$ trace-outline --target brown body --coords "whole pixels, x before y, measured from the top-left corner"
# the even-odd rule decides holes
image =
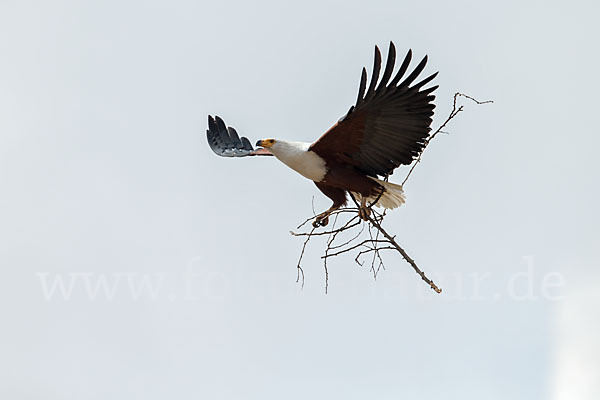
[[[324,178],[321,182],[315,182],[316,186],[328,197],[333,201],[332,208],[338,208],[347,205],[347,192],[361,193],[362,197],[366,198],[378,195],[383,188],[374,181],[355,169],[353,166],[327,162],[328,171]]]

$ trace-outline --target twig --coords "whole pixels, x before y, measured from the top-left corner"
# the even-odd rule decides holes
[[[297,265],[297,278],[296,282],[298,283],[300,278],[300,273],[302,277],[301,289],[303,289],[305,280],[305,276],[303,268],[301,266],[301,262],[304,255],[305,250],[308,243],[310,241],[311,235],[309,234],[306,239],[303,245],[302,249]],[[310,233],[312,234],[316,228],[314,227],[313,227]]]
[[[339,214],[340,213],[336,213],[335,216],[332,227],[332,231],[329,236],[327,240],[327,244],[326,253],[331,249],[332,244],[336,237],[342,230],[336,229],[335,228]],[[328,294],[328,284],[329,276],[327,263],[327,259],[325,259],[323,264],[324,268],[325,276],[325,293]],[[348,226],[351,220],[343,226],[342,229]]]
[[[354,236],[345,242],[341,244],[333,246],[329,246],[331,250],[341,248],[347,245],[355,240],[363,233],[365,224],[361,224],[361,230]]]
[[[377,250],[373,252],[373,256],[371,262],[371,271],[372,269],[374,279],[376,279],[379,271],[382,267],[385,269],[384,264],[377,246],[375,243],[374,248]],[[379,260],[379,263],[377,269],[375,270],[374,266],[376,258],[380,259]],[[375,240],[379,240],[380,231],[376,232]],[[373,237],[371,231],[371,225],[369,225],[369,235],[372,240]]]
[[[363,250],[358,253],[355,259],[355,262],[361,266],[363,266],[363,264],[359,262],[359,258],[363,255],[371,252],[378,253],[382,250],[394,250],[397,248],[390,246],[386,246],[388,247],[370,248],[366,250]]]
[[[417,158],[413,163],[407,175],[403,181],[401,185],[404,186],[410,176],[418,163],[420,163],[423,153],[426,148],[433,139],[440,133],[445,132],[443,130],[449,122],[465,109],[463,105],[457,108],[457,101],[458,97],[464,97],[471,100],[480,105],[483,104],[493,103],[493,100],[479,101],[472,97],[459,92],[455,92],[453,99],[453,106],[452,110],[446,120],[426,139],[424,144]]]
[[[298,233],[296,232],[290,231],[290,234],[294,236],[323,236],[341,232],[345,231],[361,224],[360,220],[357,222],[352,224],[344,227],[329,231],[325,231],[321,232],[313,233],[312,232],[314,229],[307,233],[306,232],[302,232]]]
[[[324,259],[340,255],[346,253],[364,245],[372,243],[388,243],[392,244],[387,240],[377,240],[367,239],[357,244],[343,250],[333,253],[327,253],[320,258]]]

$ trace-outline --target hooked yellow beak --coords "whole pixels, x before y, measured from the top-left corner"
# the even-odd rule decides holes
[[[256,146],[265,147],[263,148],[268,148],[272,147],[275,142],[275,140],[273,139],[267,139],[265,140],[260,140],[256,142]]]

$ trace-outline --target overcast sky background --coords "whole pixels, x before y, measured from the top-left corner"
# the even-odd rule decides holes
[[[597,117],[599,6],[591,1],[315,2],[230,2],[160,1],[46,2],[1,0],[0,5],[0,261],[0,394],[6,399],[207,398],[213,399],[400,398],[490,399],[592,399],[599,392],[600,355],[598,315],[599,177]],[[320,243],[315,242],[304,257],[305,289],[297,285],[295,266],[302,242],[287,233],[311,213],[312,196],[318,211],[330,205],[313,184],[271,158],[224,159],[216,157],[205,144],[206,114],[216,114],[252,140],[271,137],[312,142],[339,118],[355,100],[362,66],[372,69],[373,45],[379,44],[385,56],[391,39],[401,55],[411,47],[416,59],[429,54],[428,74],[439,70],[434,127],[448,115],[455,90],[495,103],[467,108],[429,148],[405,188],[407,204],[389,215],[385,224],[421,266],[444,287],[443,295],[434,295],[401,259],[391,254],[377,280],[347,257],[330,262],[329,294],[325,295]],[[111,286],[119,273],[112,301],[100,290],[92,301],[84,283],[106,278]],[[72,292],[64,299],[58,286],[49,294],[54,279],[73,280]],[[157,290],[135,292],[145,277]],[[399,169],[391,181],[400,182],[407,171]]]

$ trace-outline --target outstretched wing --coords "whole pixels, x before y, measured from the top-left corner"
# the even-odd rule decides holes
[[[435,77],[436,73],[411,86],[415,80],[425,67],[427,60],[426,55],[410,75],[400,82],[407,70],[412,57],[410,49],[395,76],[390,80],[394,67],[396,54],[394,44],[390,42],[388,57],[383,75],[377,86],[381,66],[381,54],[379,48],[375,46],[375,59],[372,79],[367,89],[367,70],[363,68],[357,101],[343,118],[311,145],[310,149],[321,155],[345,164],[350,164],[366,174],[372,176],[380,175],[385,176],[390,174],[400,165],[409,165],[421,151],[430,132],[433,112],[435,105],[431,102],[436,98],[431,94],[438,86],[420,90]]]
[[[245,137],[239,137],[235,129],[231,127],[227,127],[222,119],[217,116],[213,117],[209,115],[208,122],[207,138],[210,146],[214,153],[220,156],[227,157],[242,157],[260,155],[273,156],[267,149],[262,148],[258,149],[253,148],[249,140]]]

